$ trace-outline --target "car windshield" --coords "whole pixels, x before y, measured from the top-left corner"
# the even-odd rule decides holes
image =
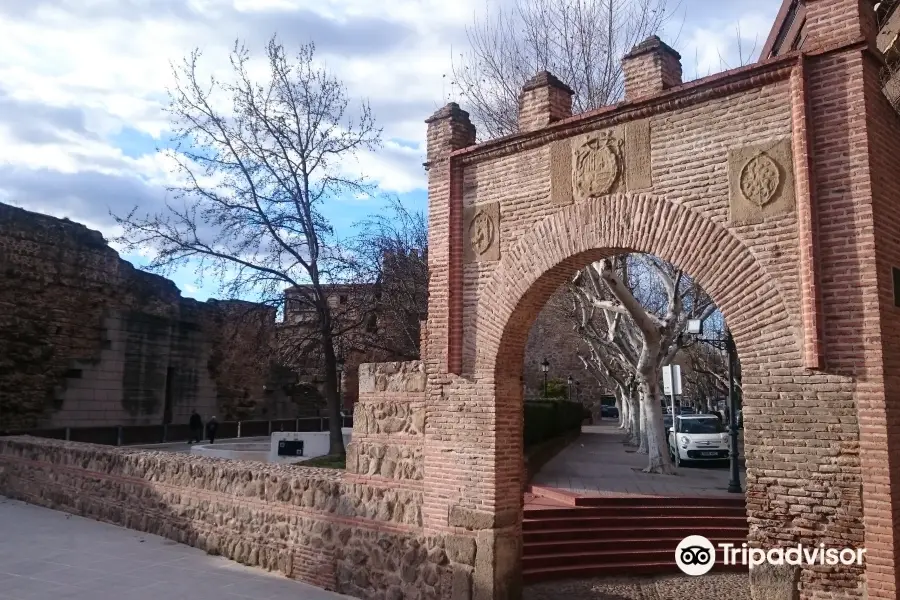
[[[720,421],[715,418],[704,418],[700,419],[681,419],[679,423],[679,432],[689,434],[712,434],[723,433],[724,429]]]

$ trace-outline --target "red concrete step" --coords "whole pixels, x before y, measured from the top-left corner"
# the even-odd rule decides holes
[[[659,562],[645,561],[638,561],[630,563],[577,564],[559,567],[550,567],[532,568],[523,570],[523,579],[526,584],[555,580],[601,577],[614,577],[644,575],[655,575],[681,572],[673,560]],[[740,565],[723,565],[718,563],[713,567],[712,572],[735,572],[746,571],[747,567]]]
[[[746,516],[737,516],[678,515],[674,516],[639,516],[591,517],[560,519],[540,519],[523,521],[523,532],[543,530],[594,530],[605,526],[614,525],[619,528],[654,530],[661,527],[697,528],[701,527],[714,528],[726,528],[746,526],[747,520]]]
[[[708,538],[721,538],[746,540],[749,530],[746,520],[739,524],[714,527],[700,520],[694,525],[677,525],[669,523],[661,523],[651,527],[621,526],[616,519],[616,525],[587,527],[534,529],[523,531],[523,542],[525,546],[536,543],[564,542],[590,540],[619,540],[642,539],[653,537],[660,539],[678,538],[679,540],[690,535],[701,535]]]
[[[615,564],[626,565],[637,563],[669,563],[673,566],[677,566],[675,562],[675,546],[668,548],[662,548],[654,550],[623,548],[599,551],[523,556],[523,570],[558,568],[581,565]],[[717,551],[717,563],[722,564],[724,560],[724,551]]]
[[[663,496],[631,497],[601,497],[581,496],[575,499],[575,506],[582,507],[628,506],[681,506],[685,507],[698,506],[737,507],[746,510],[746,502],[743,495],[736,495],[736,498],[726,497]]]
[[[693,506],[625,506],[619,505],[600,507],[577,507],[553,509],[544,509],[524,510],[524,520],[550,520],[573,519],[595,517],[654,516],[719,516],[736,517],[746,519],[747,514],[745,506],[721,506],[704,504]]]
[[[632,506],[709,506],[738,507],[745,508],[746,504],[743,494],[736,494],[732,496],[586,496],[567,490],[537,485],[533,485],[528,487],[528,493],[538,497],[547,498],[572,507]]]
[[[663,536],[653,535],[654,532],[645,532],[645,536],[632,538],[598,539],[566,540],[547,542],[531,542],[525,543],[523,548],[524,556],[542,556],[592,553],[597,552],[614,551],[622,549],[647,551],[666,550],[673,552],[684,536]],[[722,543],[733,543],[738,547],[747,540],[746,532],[735,531],[728,535],[715,535],[711,537],[705,536],[715,545]]]

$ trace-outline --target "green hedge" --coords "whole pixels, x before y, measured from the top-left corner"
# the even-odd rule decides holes
[[[572,431],[580,429],[584,419],[590,416],[589,411],[579,403],[566,401],[529,401],[524,403],[524,444],[526,448],[566,434]]]

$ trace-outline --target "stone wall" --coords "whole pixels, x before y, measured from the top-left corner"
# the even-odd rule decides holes
[[[184,298],[172,281],[134,268],[107,245],[102,235],[79,224],[0,204],[0,429],[102,425],[161,424],[169,415],[173,422],[185,422],[192,409],[226,418],[251,415],[259,405],[277,404],[277,399],[262,392],[268,376],[265,337],[276,319],[273,310],[243,302],[201,302]]]
[[[354,409],[354,428],[352,440],[348,447],[347,472],[363,476],[371,476],[420,484],[423,477],[423,446],[425,427],[425,400],[424,395],[426,378],[423,364],[419,361],[386,363],[362,364],[359,368],[359,400]]]
[[[24,437],[0,438],[0,495],[159,535],[248,565],[261,567],[323,588],[363,598],[382,599],[442,599],[467,600],[473,596],[472,574],[476,559],[476,539],[464,535],[428,536],[422,535],[421,491],[376,478],[363,483],[351,473],[126,449]],[[390,416],[377,422],[392,423]]]

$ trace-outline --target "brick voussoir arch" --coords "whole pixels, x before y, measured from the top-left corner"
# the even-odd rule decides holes
[[[615,194],[562,207],[534,225],[505,251],[490,281],[480,294],[476,324],[476,368],[480,375],[495,376],[495,369],[509,370],[508,352],[520,352],[532,321],[546,300],[571,272],[595,260],[625,251],[651,254],[671,262],[693,277],[712,297],[728,322],[742,358],[761,357],[771,352],[773,340],[777,340],[780,359],[801,363],[796,327],[773,280],[743,243],[722,226],[683,206],[649,194]]]

